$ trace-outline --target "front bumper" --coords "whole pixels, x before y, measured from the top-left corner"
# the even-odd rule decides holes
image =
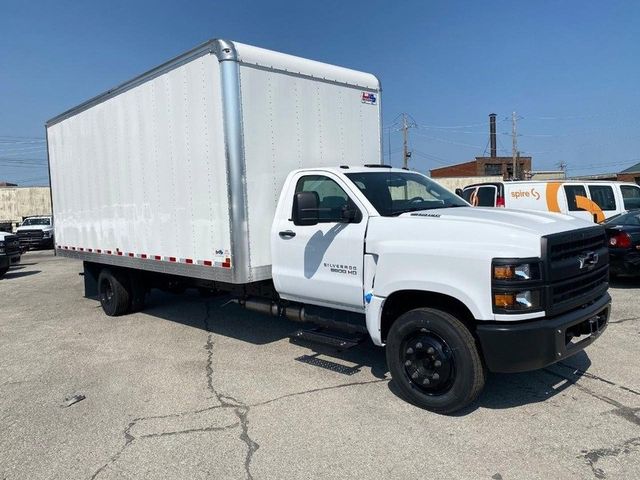
[[[21,248],[25,249],[41,247],[53,247],[53,237],[43,238],[45,237],[34,237],[20,236],[19,240]]]
[[[494,372],[521,372],[539,369],[566,358],[580,351],[595,341],[608,325],[612,297],[606,292],[602,297],[589,305],[552,318],[510,324],[506,322],[486,324],[479,323],[476,330],[487,367]]]
[[[4,268],[19,264],[20,260],[20,254],[12,253],[13,254],[4,255],[0,255],[0,268]]]

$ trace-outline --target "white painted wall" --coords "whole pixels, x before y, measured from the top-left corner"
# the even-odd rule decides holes
[[[0,187],[0,222],[8,221],[14,224],[21,221],[23,217],[33,215],[51,215],[50,187]]]

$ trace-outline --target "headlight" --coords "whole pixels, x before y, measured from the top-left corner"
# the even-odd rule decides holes
[[[523,263],[519,264],[513,263],[502,263],[502,260],[497,263],[494,259],[493,270],[493,279],[500,281],[517,281],[540,280],[540,263]]]
[[[532,312],[544,310],[543,276],[542,263],[539,258],[525,258],[521,259],[505,258],[495,258],[492,262],[492,303],[494,313],[519,313]]]
[[[524,291],[512,292],[494,292],[493,297],[493,301],[494,309],[499,310],[512,312],[521,311],[535,311],[541,309],[541,298],[540,291],[536,290],[522,290]]]
[[[49,238],[51,236],[51,232],[49,231],[44,231],[43,234],[43,238]]]

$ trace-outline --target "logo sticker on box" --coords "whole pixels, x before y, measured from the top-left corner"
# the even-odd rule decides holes
[[[375,93],[366,92],[362,92],[361,97],[362,104],[363,103],[374,105],[376,104],[377,98]]]

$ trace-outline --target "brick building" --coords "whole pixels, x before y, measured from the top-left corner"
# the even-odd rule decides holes
[[[453,177],[490,176],[500,175],[506,180],[513,178],[513,161],[512,157],[491,156],[489,157],[475,157],[475,160],[463,163],[431,169],[430,172],[432,178]],[[517,162],[518,166],[517,177],[524,177],[526,172],[531,172],[532,161],[532,157],[518,157]]]
[[[640,163],[638,163],[622,171],[617,174],[617,180],[620,181],[632,182],[640,184]]]

